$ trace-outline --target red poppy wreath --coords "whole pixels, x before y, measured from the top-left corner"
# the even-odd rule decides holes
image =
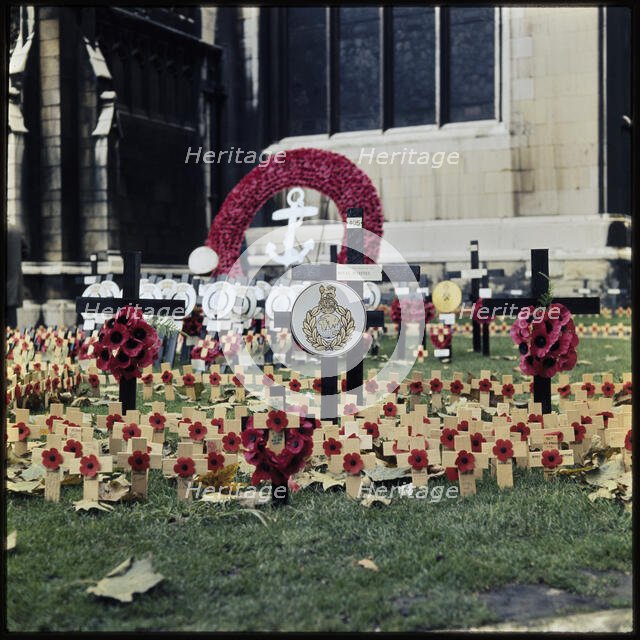
[[[301,470],[311,455],[313,448],[312,436],[314,428],[314,422],[301,417],[299,426],[295,428],[283,428],[285,437],[285,447],[279,452],[274,452],[268,445],[269,429],[258,429],[253,427],[253,417],[249,417],[241,436],[246,461],[255,466],[255,470],[252,475],[251,482],[254,486],[263,481],[270,481],[274,486],[286,485],[290,476]],[[287,419],[287,415],[284,411],[271,410],[268,416],[268,423],[282,425]],[[272,427],[271,431],[279,432],[278,428]]]

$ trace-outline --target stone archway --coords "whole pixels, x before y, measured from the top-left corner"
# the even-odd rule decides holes
[[[218,253],[219,263],[216,274],[228,273],[240,255],[243,237],[256,213],[270,197],[285,189],[298,186],[314,189],[329,197],[336,205],[345,224],[347,210],[352,207],[363,208],[363,227],[377,236],[382,236],[383,220],[381,201],[371,180],[357,165],[343,155],[319,149],[301,148],[287,151],[283,161],[277,163],[274,156],[269,163],[255,168],[242,179],[230,192],[212,223],[206,243]],[[364,248],[368,255],[377,257],[378,247],[374,239],[369,236]],[[343,246],[338,259],[343,262],[347,253]]]

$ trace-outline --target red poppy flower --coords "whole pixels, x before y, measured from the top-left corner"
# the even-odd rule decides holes
[[[410,393],[414,395],[418,395],[422,394],[424,389],[422,381],[416,380],[412,381],[409,385],[409,389]]]
[[[90,374],[88,377],[88,381],[89,385],[93,388],[98,388],[100,383],[98,375],[94,374]]]
[[[626,450],[631,451],[632,451],[632,429],[629,429],[625,437],[624,446]]]
[[[245,379],[243,374],[237,374],[232,377],[232,381],[235,386],[238,387],[243,385],[244,383],[244,379]]]
[[[266,423],[267,427],[275,432],[279,432],[283,429],[288,426],[288,419],[285,412],[280,410],[272,410],[268,413],[268,417]]]
[[[530,413],[528,419],[527,417],[527,422],[539,422],[540,424],[544,424],[544,419],[540,414]]]
[[[586,430],[585,426],[578,422],[572,422],[572,426],[574,430],[574,441],[577,443],[582,443],[585,437]]]
[[[183,478],[187,478],[192,476],[195,471],[195,464],[192,458],[188,457],[181,457],[177,459],[176,463],[173,468],[174,472],[179,476]]]
[[[23,422],[19,422],[14,427],[18,429],[19,436],[18,436],[20,441],[25,441],[29,436],[31,432],[29,427]]]
[[[482,452],[482,442],[486,442],[486,438],[479,432],[476,432],[470,436],[472,451],[478,453]]]
[[[562,431],[555,431],[551,432],[548,432],[547,435],[554,436],[556,436],[559,443],[563,442],[563,440],[564,436]]]
[[[209,381],[211,386],[219,386],[221,381],[221,376],[216,372],[214,372],[209,375]]]
[[[356,405],[353,403],[348,403],[344,406],[343,413],[344,415],[351,416],[355,415],[358,413],[358,409]]]
[[[376,380],[367,380],[365,383],[365,390],[369,393],[374,393],[378,391],[379,386]]]
[[[383,411],[386,417],[395,417],[397,413],[397,406],[392,402],[388,402],[383,405]]]
[[[558,390],[559,395],[564,398],[569,397],[571,394],[571,386],[568,384],[563,386],[559,386],[557,390]]]
[[[142,382],[146,385],[149,385],[153,384],[154,378],[152,373],[149,373],[141,377]]]
[[[509,383],[505,383],[502,387],[501,393],[504,398],[508,398],[508,399],[512,398],[515,394],[515,389],[513,384]]]
[[[185,387],[191,387],[195,385],[195,377],[192,373],[187,373],[182,376],[183,383]]]
[[[302,450],[306,442],[306,438],[307,437],[295,430],[289,430],[287,434],[285,446],[285,450],[295,455],[299,454]]]
[[[292,391],[296,392],[300,391],[301,387],[301,383],[296,379],[292,379],[289,383],[289,387]]]
[[[428,466],[428,458],[426,450],[422,449],[412,449],[409,457],[408,458],[409,465],[415,470],[418,471]]]
[[[149,416],[149,423],[155,431],[164,431],[165,421],[166,423],[166,417],[162,415],[158,412],[153,413],[155,414]]]
[[[321,392],[321,378],[315,378],[312,384],[312,389],[316,392]]]
[[[173,374],[170,370],[166,370],[162,372],[161,377],[163,384],[170,384],[173,380]]]
[[[469,429],[469,422],[466,420],[461,420],[457,425],[457,430],[460,431],[468,431]]]
[[[442,381],[438,378],[434,378],[430,380],[430,388],[432,393],[441,393],[443,386],[443,385]]]
[[[588,398],[592,398],[595,394],[595,386],[590,382],[585,382],[581,387],[582,390],[587,392],[587,396]]]
[[[455,463],[460,473],[473,473],[475,466],[475,457],[472,453],[462,450],[457,455]]]
[[[369,435],[371,435],[373,439],[379,438],[379,428],[377,422],[365,422],[363,426],[364,431]]]
[[[264,430],[256,429],[248,426],[241,434],[242,443],[244,448],[253,451],[258,449],[260,445],[264,443],[265,439]]]
[[[112,430],[115,422],[122,422],[123,420],[122,416],[118,414],[108,414],[106,420],[106,427],[108,430]]]
[[[492,387],[492,383],[489,379],[485,378],[479,381],[479,391],[484,393],[489,392],[491,391]]]
[[[224,436],[222,440],[223,446],[224,451],[231,453],[238,452],[240,444],[240,439],[235,432],[230,432]]]
[[[224,433],[224,418],[212,418],[210,422],[211,425],[217,429],[217,433]]]
[[[545,468],[550,469],[554,469],[563,462],[563,458],[557,449],[543,451],[542,456],[542,464]]]
[[[20,375],[21,371],[21,365],[19,364],[15,364],[13,368],[13,373],[16,375]]]
[[[81,442],[73,439],[68,439],[62,451],[73,453],[75,458],[82,457],[83,447]]]
[[[342,392],[346,392],[347,390],[347,382],[346,378],[343,378],[341,381],[341,390]]]
[[[632,394],[632,383],[633,382],[629,381],[625,383],[624,382],[622,389],[623,394],[633,395]]]
[[[359,453],[355,453],[344,454],[343,461],[343,469],[348,473],[352,475],[357,475],[363,469],[364,465],[363,461]]]
[[[189,437],[193,440],[198,441],[202,441],[205,437],[207,433],[207,428],[201,422],[197,421],[190,425],[189,426]]]
[[[139,450],[135,450],[128,458],[128,463],[133,471],[138,472],[144,471],[149,468],[150,464],[150,458],[148,453]]]
[[[515,433],[520,433],[520,440],[525,442],[530,434],[530,429],[526,423],[522,422],[518,422],[518,423],[510,427],[510,432]]]
[[[141,431],[137,424],[132,422],[128,425],[123,426],[122,431],[123,438],[126,442],[131,438],[136,437],[136,438],[141,436]]]
[[[608,381],[602,384],[601,389],[603,395],[608,398],[612,397],[615,393],[615,386],[612,382]]]
[[[387,384],[387,392],[392,393],[396,392],[399,387],[399,385],[396,381],[392,381],[388,383]]]
[[[584,424],[592,424],[593,422],[591,416],[581,416],[581,423]]]
[[[99,461],[95,455],[92,454],[87,456],[82,457],[80,461],[80,474],[88,478],[94,478],[100,470],[101,466]]]
[[[462,392],[463,388],[463,383],[459,380],[453,380],[450,384],[449,389],[450,387],[450,392],[455,395],[459,395]]]
[[[330,456],[337,455],[341,453],[342,445],[340,441],[333,438],[330,438],[323,443],[323,447],[325,455]]]
[[[500,462],[506,462],[514,456],[513,447],[511,440],[497,439],[492,450],[494,455],[497,457]]]
[[[55,447],[50,449],[42,451],[42,463],[45,468],[52,470],[57,470],[63,462],[63,457]]]
[[[224,467],[225,459],[224,455],[214,451],[209,452],[207,457],[208,461],[208,471],[220,471]]]
[[[446,449],[453,450],[455,445],[455,438],[458,434],[458,430],[449,428],[444,428],[441,433],[440,442]]]
[[[603,418],[603,423],[605,428],[607,428],[609,419],[614,417],[613,413],[609,411],[605,411],[597,413],[598,416],[602,416]]]

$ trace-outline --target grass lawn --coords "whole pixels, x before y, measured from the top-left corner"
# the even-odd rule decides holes
[[[116,504],[113,513],[76,513],[70,503],[81,498],[81,487],[64,487],[61,504],[46,503],[37,496],[8,496],[8,530],[18,530],[17,548],[8,555],[7,616],[10,630],[336,630],[383,631],[470,627],[492,622],[497,618],[477,596],[478,592],[510,583],[539,583],[581,594],[599,596],[610,606],[629,606],[631,602],[607,596],[607,579],[584,571],[631,570],[631,517],[619,504],[602,500],[591,503],[584,489],[567,477],[545,483],[541,471],[515,471],[515,489],[500,492],[487,473],[474,498],[443,498],[438,502],[398,497],[387,507],[364,508],[344,495],[310,488],[293,495],[288,509],[259,508],[267,524],[250,511],[206,503],[178,504],[174,487],[153,471],[148,502]],[[149,553],[165,580],[147,594],[134,596],[134,603],[121,604],[96,598],[84,590],[129,556],[141,557]],[[578,364],[573,374],[606,370],[619,374],[630,369],[630,350],[628,341],[584,338],[579,352],[593,364]],[[513,373],[514,361],[498,359],[488,361],[468,351],[471,339],[456,336],[454,370],[475,372],[488,367],[498,374]],[[492,338],[495,356],[514,354],[509,338]],[[357,566],[360,559],[371,558],[379,568],[377,572]],[[422,365],[426,373],[443,366],[431,359]],[[450,484],[441,478],[431,484],[446,488]]]

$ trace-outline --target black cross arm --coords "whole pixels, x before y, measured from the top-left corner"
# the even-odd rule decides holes
[[[91,297],[76,299],[76,313],[115,313],[119,309],[128,306],[139,307],[143,312],[151,308],[155,314],[162,310],[168,314],[184,314],[185,310],[185,302],[180,300],[134,299]]]
[[[375,311],[366,311],[366,324],[367,328],[378,327],[384,326],[384,311],[375,310]],[[287,311],[276,311],[273,318],[275,327],[278,328],[289,328],[291,320],[291,313]]]
[[[600,298],[596,297],[572,298],[554,297],[551,302],[564,305],[573,315],[600,314]],[[504,311],[503,315],[507,315],[507,309],[516,310],[531,306],[537,307],[542,306],[537,299],[531,298],[491,298],[483,300],[483,306],[492,311],[495,309],[501,309]]]

